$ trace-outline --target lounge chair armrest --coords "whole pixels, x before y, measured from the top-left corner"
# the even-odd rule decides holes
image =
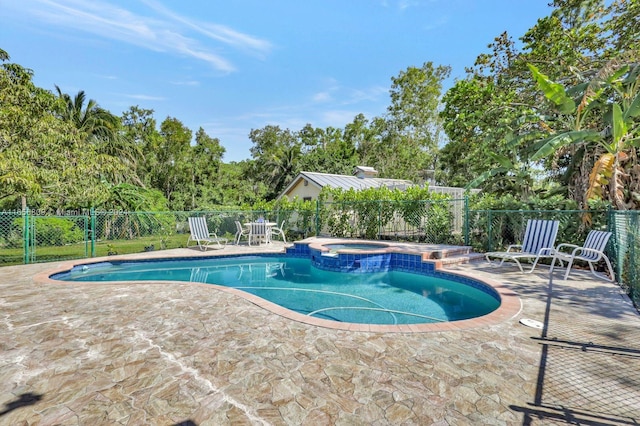
[[[517,248],[521,249],[522,247],[522,245],[520,244],[512,244],[514,245],[509,245],[506,251],[507,252],[511,252],[512,247],[513,248],[515,249]]]
[[[571,255],[574,256],[584,256],[586,252],[587,253],[593,253],[598,255],[599,257],[604,256],[604,252],[594,249],[587,248],[583,247],[576,247],[573,251]]]
[[[552,247],[547,247],[539,249],[538,254],[538,256],[547,255],[547,256],[551,256],[555,254],[556,253],[556,249]]]
[[[554,249],[558,252],[562,252],[562,249],[566,249],[565,250],[568,248],[573,249],[579,248],[579,246],[574,244],[563,243],[559,245]]]

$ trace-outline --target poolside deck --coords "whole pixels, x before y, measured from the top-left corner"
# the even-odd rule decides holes
[[[558,270],[550,284],[545,266],[530,275],[523,275],[513,265],[496,269],[481,261],[449,268],[496,280],[519,295],[523,310],[513,318],[483,327],[427,333],[381,333],[335,330],[296,322],[268,311],[232,294],[186,283],[105,284],[101,285],[43,284],[33,278],[57,264],[0,267],[0,424],[183,425],[263,424],[285,425],[376,424],[508,424],[638,424],[640,420],[640,317],[617,285],[595,279],[588,273],[577,273],[577,279],[564,282]],[[143,254],[161,257],[257,251],[265,248],[227,246],[224,250],[205,252],[183,249]],[[540,320],[546,326],[541,330],[519,324],[521,318]],[[278,251],[283,247],[276,245],[265,250]]]

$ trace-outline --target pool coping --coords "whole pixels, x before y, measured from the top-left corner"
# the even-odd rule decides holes
[[[423,255],[423,262],[433,263],[435,271],[481,282],[489,286],[495,290],[501,299],[500,307],[486,315],[470,319],[461,320],[438,323],[391,325],[367,324],[339,322],[312,317],[293,311],[244,291],[219,285],[192,282],[174,281],[141,281],[129,282],[131,284],[184,284],[201,286],[220,291],[240,297],[257,306],[282,317],[301,323],[330,329],[359,332],[392,333],[416,333],[458,331],[496,325],[514,318],[521,312],[523,305],[518,295],[497,280],[477,277],[470,273],[459,271],[453,271],[443,268],[442,261],[425,259]],[[70,282],[51,279],[52,275],[70,270],[81,265],[117,261],[176,259],[187,259],[196,257],[241,256],[248,253],[235,253],[221,252],[214,253],[208,251],[197,256],[175,255],[158,256],[159,252],[155,252],[153,256],[143,256],[143,254],[122,255],[94,258],[70,260],[57,264],[54,268],[43,271],[34,276],[34,281],[39,284],[48,285],[70,285],[77,286],[92,285],[121,285],[128,282]],[[403,250],[401,244],[388,243],[391,252],[398,253],[416,254],[415,250]],[[251,255],[276,254],[285,254],[285,252],[261,251],[257,248]]]

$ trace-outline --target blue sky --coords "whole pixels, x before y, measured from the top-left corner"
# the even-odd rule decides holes
[[[195,133],[200,126],[212,137],[217,137],[226,149],[224,162],[239,161],[250,157],[249,131],[274,124],[297,132],[308,123],[315,127],[343,127],[361,112],[368,118],[383,115],[389,103],[391,79],[410,66],[420,66],[427,61],[452,67],[452,78],[444,84],[449,88],[455,79],[464,77],[464,67],[472,65],[477,55],[487,51],[486,45],[505,30],[516,39],[551,11],[545,0],[189,0],[0,0],[0,47],[9,53],[11,61],[32,69],[37,86],[54,91],[54,84],[73,96],[80,90],[117,116],[133,105],[152,110],[159,124],[168,116],[177,118]]]

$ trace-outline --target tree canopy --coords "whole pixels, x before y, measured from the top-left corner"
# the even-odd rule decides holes
[[[136,105],[118,115],[101,107],[83,91],[71,96],[56,86],[53,91],[35,86],[32,71],[10,61],[9,53],[0,48],[0,210],[19,208],[26,202],[31,207],[50,210],[98,208],[195,210],[260,204],[274,200],[300,171],[349,174],[360,164],[377,168],[381,177],[421,181],[435,170],[436,181],[442,185],[476,187],[496,195],[523,199],[559,196],[583,208],[600,201],[619,209],[640,208],[640,166],[637,153],[640,128],[640,66],[640,2],[633,0],[554,0],[552,12],[519,37],[519,45],[509,33],[499,34],[445,93],[443,85],[452,72],[448,66],[425,61],[421,66],[410,65],[390,79],[389,104],[384,114],[370,118],[358,113],[344,128],[319,128],[310,123],[299,129],[285,129],[271,123],[249,132],[251,158],[238,162],[224,163],[225,142],[199,128],[194,132],[173,116],[158,122],[153,111]]]

